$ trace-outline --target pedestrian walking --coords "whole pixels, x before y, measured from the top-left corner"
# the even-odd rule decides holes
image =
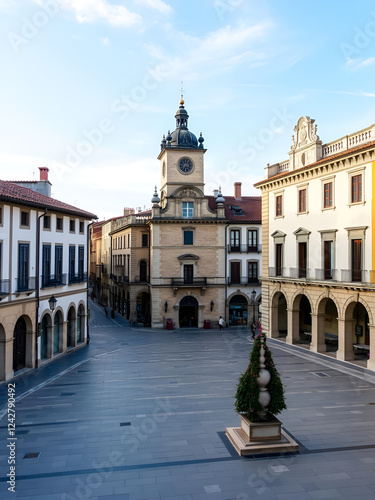
[[[225,327],[225,322],[223,318],[221,317],[223,316],[220,316],[219,320],[218,324],[219,322],[219,329],[222,330],[223,330],[224,325]]]

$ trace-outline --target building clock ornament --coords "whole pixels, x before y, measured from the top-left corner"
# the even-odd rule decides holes
[[[179,172],[185,175],[192,173],[194,167],[193,163],[191,159],[187,157],[184,157],[180,159],[178,163],[178,168]]]

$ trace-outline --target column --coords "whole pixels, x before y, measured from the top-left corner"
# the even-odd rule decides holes
[[[272,306],[270,307],[269,324],[269,330],[271,338],[279,338],[278,320],[278,316],[279,308],[277,304],[276,306]]]
[[[310,350],[314,352],[322,352],[322,353],[326,352],[324,325],[325,315],[323,314],[315,314],[311,313],[312,323],[312,328],[311,332],[312,334],[310,346]]]
[[[350,361],[354,359],[353,342],[353,335],[354,319],[338,319],[338,350],[336,356],[337,359]]]
[[[25,366],[28,367],[35,368],[35,340],[36,332],[35,332],[31,330],[26,330],[26,351]],[[40,361],[38,358],[38,364]],[[39,358],[39,353],[38,352],[38,356]]]
[[[1,354],[0,363],[0,380],[5,381],[9,380],[14,377],[13,366],[13,346],[14,342],[13,337],[0,340],[0,356]]]
[[[203,328],[203,310],[205,306],[203,305],[199,305],[198,308],[198,328]]]
[[[66,353],[67,349],[67,339],[68,325],[68,321],[64,321],[63,323],[63,327],[62,344],[62,351],[60,352]]]
[[[297,344],[300,342],[299,327],[299,317],[300,309],[287,309],[287,332],[286,343],[293,344]]]

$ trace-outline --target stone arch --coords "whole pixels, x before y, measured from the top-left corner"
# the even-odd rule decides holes
[[[311,310],[311,313],[315,313],[314,302],[309,294],[310,293],[307,293],[305,289],[299,289],[295,291],[295,292],[292,296],[290,302],[292,309],[296,308],[294,307],[299,307],[300,301],[302,296],[305,296],[309,302]]]
[[[338,314],[338,318],[341,318],[341,309],[338,301],[336,297],[330,293],[328,296],[326,293],[322,293],[317,299],[315,303],[316,305],[316,313],[319,314],[323,313],[323,312],[322,308],[324,303],[324,299],[331,299],[334,303],[336,307]]]
[[[40,318],[40,359],[44,360],[52,357],[52,316],[50,311],[47,308],[42,314]]]
[[[247,325],[253,320],[249,315],[250,300],[249,296],[245,293],[239,291],[231,294],[227,299],[227,310],[228,326],[238,326]]]
[[[15,323],[13,333],[13,371],[15,372],[26,367],[32,367],[33,365],[32,353],[34,352],[33,347],[33,341],[34,337],[33,330],[33,323],[29,316],[25,314],[20,316]]]
[[[54,311],[53,322],[53,356],[63,351],[63,343],[64,321],[64,310],[60,307]]]
[[[182,327],[199,327],[199,308],[200,302],[197,297],[193,294],[187,294],[179,298],[178,305],[178,324]]]
[[[68,308],[67,321],[67,347],[70,348],[75,347],[76,343],[76,328],[77,316],[76,311],[75,304],[73,304]]]
[[[287,293],[282,287],[278,287],[272,290],[270,297],[270,303],[272,304],[273,301],[276,294],[280,293],[284,295],[287,307],[289,307],[290,303],[290,299]]]
[[[345,319],[352,305],[353,305],[353,310],[350,312],[353,312],[354,308],[357,303],[357,302],[362,304],[366,310],[369,318],[369,323],[373,325],[373,318],[372,314],[371,309],[365,300],[360,296],[358,296],[358,300],[353,294],[353,296],[348,298],[345,303],[342,309],[342,315],[343,319]]]
[[[285,338],[287,334],[287,325],[288,297],[285,291],[280,287],[276,289],[274,289],[270,297],[270,304],[271,308],[270,315],[270,328],[269,335],[273,338],[278,338],[282,337]]]
[[[85,311],[85,306],[83,302],[84,301],[80,301],[77,311],[77,343],[81,343],[84,342],[85,338],[85,320],[86,316]]]

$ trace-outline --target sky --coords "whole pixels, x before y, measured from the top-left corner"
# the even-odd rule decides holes
[[[1,67],[0,92],[0,179],[5,180],[38,180],[40,166],[48,166],[53,197],[96,214],[100,220],[122,215],[124,206],[139,209],[150,208],[155,185],[160,189],[160,165],[157,159],[163,134],[173,131],[182,88],[189,119],[189,130],[205,138],[205,195],[221,186],[223,195],[233,196],[233,182],[242,182],[242,195],[261,195],[252,185],[264,177],[266,165],[286,160],[292,143],[293,129],[300,116],[306,115],[316,120],[319,138],[325,143],[367,127],[375,122],[375,32],[375,4],[369,0],[317,0],[313,2],[266,0],[59,0],[0,0]]]

